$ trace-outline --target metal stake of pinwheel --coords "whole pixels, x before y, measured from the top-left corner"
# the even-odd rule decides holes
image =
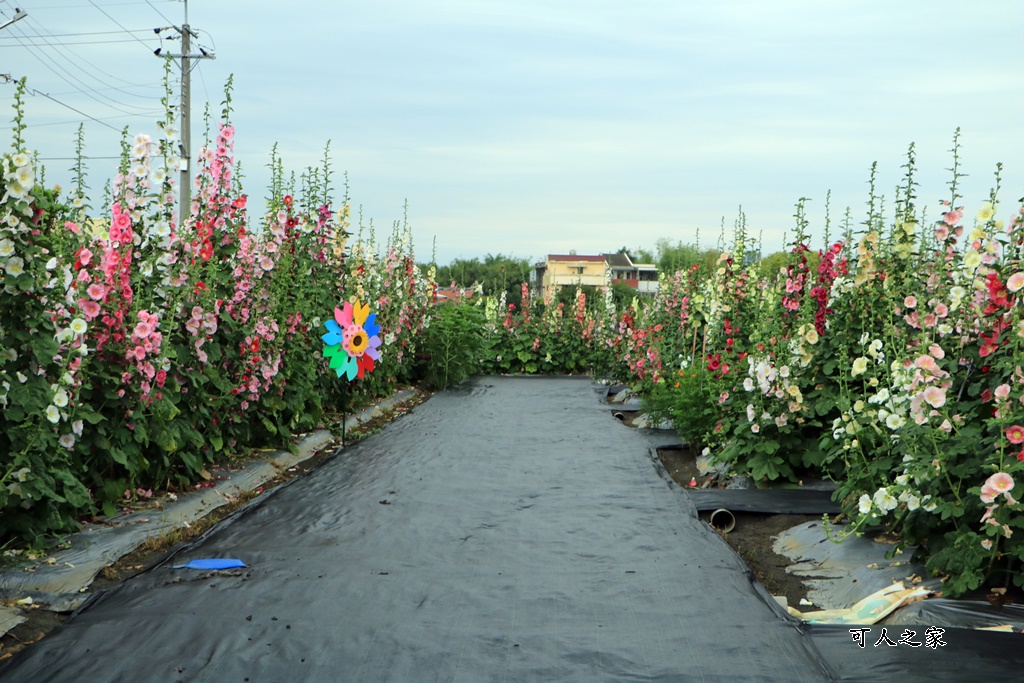
[[[335,308],[334,319],[324,322],[327,333],[321,336],[325,346],[323,351],[324,357],[330,359],[330,367],[335,370],[338,377],[346,377],[348,382],[363,378],[365,373],[374,371],[375,363],[380,357],[379,349],[382,343],[380,336],[380,326],[375,323],[376,315],[369,312],[369,305],[356,301],[354,305],[346,301],[341,308]],[[342,407],[342,445],[345,446],[345,425],[347,418],[347,388]]]

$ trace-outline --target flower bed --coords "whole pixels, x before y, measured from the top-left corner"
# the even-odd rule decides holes
[[[424,328],[433,287],[416,269],[407,227],[399,228],[381,261],[372,238],[357,241],[346,260],[348,204],[332,209],[329,166],[306,171],[300,191],[286,186],[278,169],[265,213],[256,217],[236,182],[229,95],[215,135],[199,152],[190,216],[178,225],[175,203],[175,122],[171,114],[160,124],[158,140],[142,134],[125,143],[120,171],[113,180],[111,196],[99,215],[89,215],[80,163],[76,187],[66,196],[41,184],[38,169],[20,136],[22,84],[19,89],[13,151],[2,156],[3,194],[0,203],[0,267],[4,274],[0,303],[0,534],[3,543],[38,543],[46,536],[74,529],[82,515],[116,512],[119,504],[159,487],[187,486],[214,460],[252,447],[289,445],[292,434],[317,427],[326,411],[357,399],[378,396],[411,379],[417,334]],[[372,302],[388,349],[371,375],[349,388],[322,357],[322,320],[347,298]]]
[[[632,348],[619,355],[626,380],[641,388],[649,404],[674,419],[685,439],[756,482],[824,475],[836,479],[848,524],[832,530],[841,535],[880,525],[898,534],[899,548],[918,544],[931,572],[946,577],[946,593],[957,595],[986,583],[1024,585],[1018,562],[1024,552],[1020,534],[1024,519],[1013,491],[1024,464],[1024,320],[1022,313],[1024,209],[1000,221],[996,189],[968,223],[958,193],[956,172],[938,221],[927,227],[916,204],[912,147],[906,177],[890,219],[883,218],[880,198],[871,193],[868,221],[856,236],[849,223],[842,238],[813,253],[809,247],[802,202],[797,208],[797,235],[784,268],[766,272],[734,255],[747,253],[744,230],[738,229],[734,249],[722,254],[716,269],[702,278],[680,273],[664,281],[658,300],[646,310],[647,331],[662,329],[642,340],[662,362],[657,378],[640,365]],[[626,332],[616,343],[637,339],[636,332]]]

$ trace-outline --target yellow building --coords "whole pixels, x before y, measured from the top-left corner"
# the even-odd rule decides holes
[[[535,264],[531,277],[534,294],[539,297],[557,296],[558,291],[566,287],[591,286],[606,288],[616,282],[624,282],[642,294],[654,294],[657,290],[657,268],[652,264],[634,264],[626,254],[582,255],[571,253],[567,255],[550,254],[546,259]]]

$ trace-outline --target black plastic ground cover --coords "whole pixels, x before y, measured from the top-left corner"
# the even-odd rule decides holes
[[[839,504],[833,501],[831,491],[807,489],[724,489],[710,488],[687,491],[699,511],[711,511],[725,509],[735,512],[753,512],[783,514],[837,514],[841,512]]]
[[[60,629],[11,660],[0,673],[3,683],[54,681],[249,681],[262,683],[316,681],[788,681],[883,680],[917,681],[1003,679],[1024,670],[1024,648],[1008,648],[1004,633],[948,637],[942,650],[856,646],[846,629],[810,628],[785,616],[727,545],[697,519],[686,493],[660,473],[642,436],[613,419],[586,379],[483,378],[439,394],[380,432],[225,520],[202,539],[153,568],[87,604]],[[171,568],[201,558],[238,558],[248,567],[215,573]],[[972,677],[950,678],[965,665]]]

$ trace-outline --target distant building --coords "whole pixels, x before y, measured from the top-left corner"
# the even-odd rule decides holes
[[[657,267],[652,264],[634,264],[627,254],[582,255],[571,253],[566,255],[552,254],[547,256],[546,260],[536,263],[530,275],[534,293],[538,296],[557,295],[558,291],[566,287],[591,286],[606,288],[617,282],[622,282],[643,294],[654,294],[657,290],[658,282]]]
[[[603,255],[606,259],[610,269],[611,284],[624,283],[641,294],[655,295],[658,288],[658,276],[657,265],[650,264],[633,263],[628,254],[616,253]]]
[[[437,288],[435,291],[435,304],[452,303],[460,303],[468,300],[479,293],[477,287],[467,287],[465,288]]]

